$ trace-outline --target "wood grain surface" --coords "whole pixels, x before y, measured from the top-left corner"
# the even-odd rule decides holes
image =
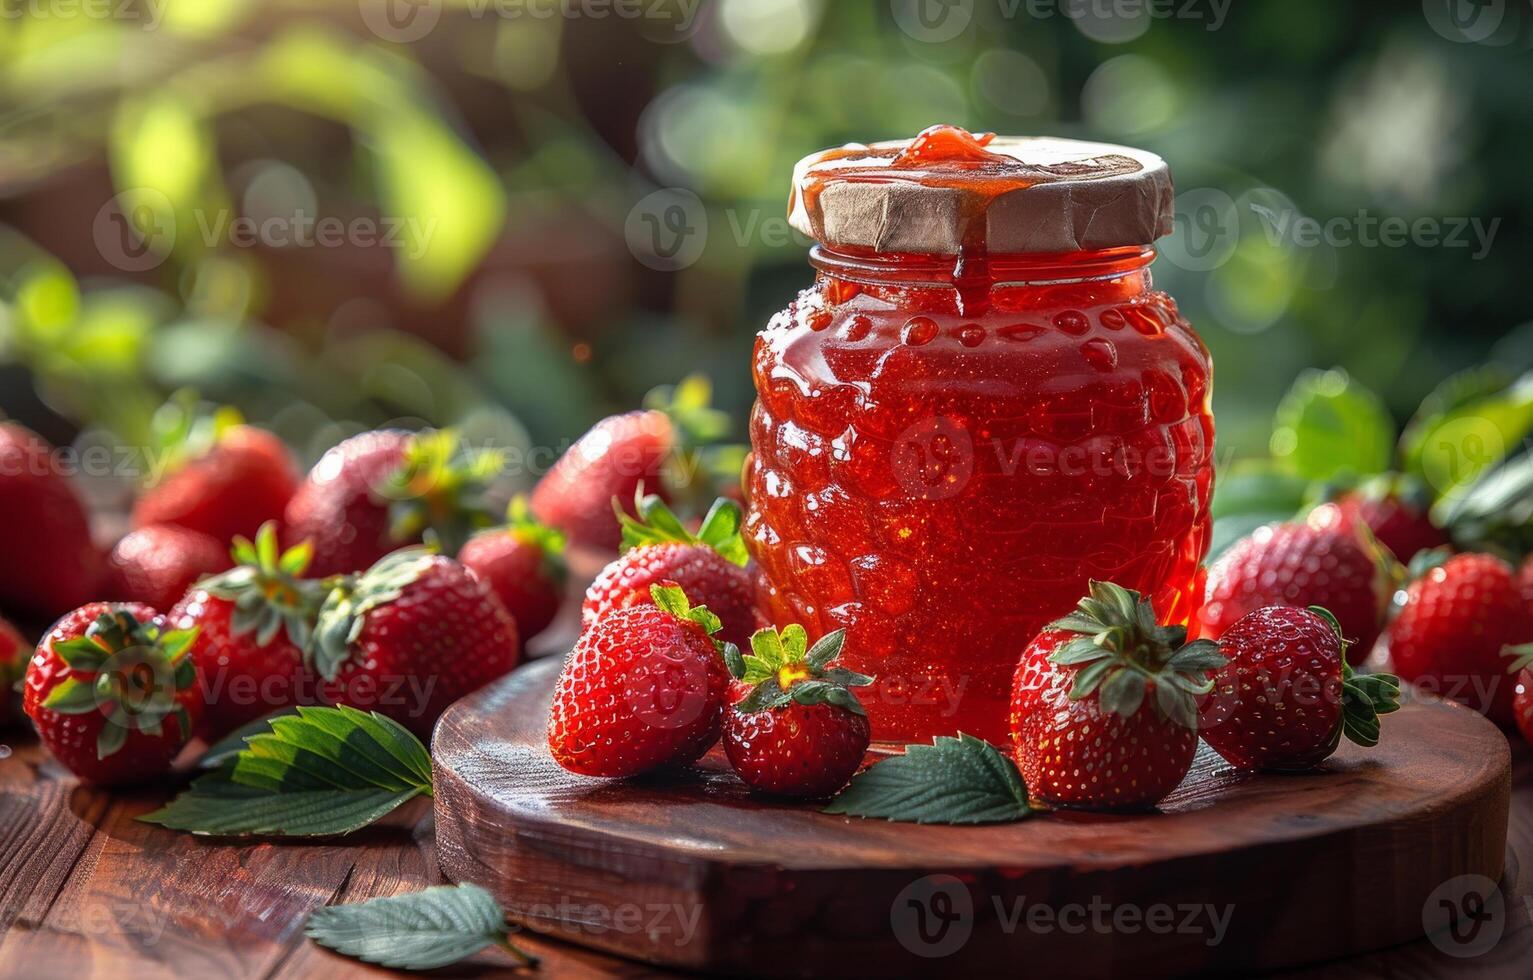
[[[1423,908],[1436,888],[1459,875],[1500,876],[1504,862],[1511,760],[1504,736],[1476,713],[1423,698],[1388,719],[1388,737],[1371,752],[1347,744],[1319,774],[1241,777],[1205,749],[1191,775],[1156,815],[1051,814],[1018,824],[981,828],[927,827],[826,816],[818,808],[753,799],[716,750],[699,767],[636,781],[595,780],[566,773],[548,755],[543,731],[557,662],[533,666],[451,707],[437,727],[434,744],[438,854],[448,877],[485,884],[530,928],[659,964],[736,973],[1001,971],[1009,962],[1096,975],[1269,969],[1398,944],[1423,935]],[[1178,924],[1132,923],[1152,910]]]
[[[302,924],[309,911],[323,904],[352,902],[440,883],[433,816],[424,802],[361,834],[338,841],[295,843],[206,840],[140,823],[132,818],[162,804],[179,786],[172,781],[129,795],[81,787],[23,731],[0,731],[0,977],[72,980],[179,977],[380,977],[394,974],[331,954],[303,938]],[[1498,937],[1467,950],[1478,955],[1458,959],[1427,939],[1343,960],[1271,975],[1296,980],[1527,978],[1533,957],[1533,930],[1529,917],[1529,864],[1533,857],[1533,753],[1519,741],[1513,745],[1513,787],[1506,869],[1500,884],[1502,918]],[[667,971],[548,938],[525,934],[521,943],[543,957],[541,977],[662,977]],[[530,975],[496,950],[434,975],[473,977]],[[792,956],[797,947],[790,941],[773,955]],[[1025,974],[1022,963],[1012,963],[1006,975]]]

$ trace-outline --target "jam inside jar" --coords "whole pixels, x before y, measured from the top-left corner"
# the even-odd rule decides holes
[[[1149,266],[1160,218],[1140,212],[1102,233],[1103,247],[1000,253],[986,247],[1006,230],[988,214],[1006,193],[1039,185],[1032,163],[978,158],[959,141],[963,155],[948,167],[938,152],[922,156],[920,173],[894,203],[921,207],[925,188],[973,190],[940,198],[901,243],[932,246],[929,251],[886,251],[854,241],[828,242],[827,224],[853,240],[889,231],[888,214],[863,226],[828,215],[803,225],[821,241],[811,252],[816,281],[766,325],[755,347],[746,541],[761,568],[762,604],[778,625],[801,622],[813,636],[846,627],[845,665],[878,679],[861,697],[877,741],[908,742],[961,731],[1004,743],[1011,681],[1020,652],[1039,629],[1072,609],[1092,579],[1109,580],[1150,595],[1162,622],[1185,622],[1202,596],[1201,565],[1209,540],[1213,436],[1208,352],[1169,296],[1152,288]],[[854,206],[889,207],[888,161],[920,142],[865,148],[877,176]],[[1009,207],[1033,222],[1019,233],[1044,242],[1040,220],[1076,221],[1071,194]],[[804,181],[802,163],[795,196],[832,186],[838,172]],[[1102,157],[1097,144],[1077,144],[1091,161]],[[817,159],[841,162],[857,155],[833,151]],[[1090,163],[1069,162],[1068,173],[1092,173]]]

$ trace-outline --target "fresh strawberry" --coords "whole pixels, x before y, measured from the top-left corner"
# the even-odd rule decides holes
[[[866,712],[850,688],[871,685],[873,678],[829,665],[839,656],[845,639],[845,630],[833,631],[809,648],[804,627],[792,624],[780,633],[768,627],[751,636],[751,655],[741,656],[737,648],[726,647],[725,659],[736,682],[750,685],[746,695],[725,712],[723,744],[733,769],[750,788],[776,795],[807,799],[828,797],[846,785],[862,763],[871,738]]]
[[[192,586],[205,576],[230,568],[229,555],[225,545],[205,533],[170,524],[157,524],[143,527],[126,534],[108,555],[108,572],[103,590],[105,599],[120,601],[136,601],[158,608],[169,608],[179,601]]]
[[[154,424],[164,469],[156,481],[144,489],[133,511],[134,527],[169,524],[197,531],[216,539],[221,554],[235,535],[253,535],[264,522],[280,518],[299,481],[290,452],[280,438],[265,430],[244,424],[238,412],[229,408],[204,410],[189,393],[178,394],[156,414]]]
[[[573,544],[609,550],[618,548],[622,530],[612,514],[611,500],[630,500],[645,486],[667,500],[701,491],[712,497],[709,473],[726,465],[721,459],[736,459],[731,452],[717,458],[701,448],[722,438],[731,425],[727,416],[711,407],[711,385],[705,377],[693,375],[673,388],[656,389],[646,400],[646,409],[605,418],[578,440],[539,481],[531,496],[531,509],[538,519],[565,532]]]
[[[22,718],[20,707],[20,688],[33,648],[10,623],[0,618],[0,726],[8,726]]]
[[[35,651],[25,679],[24,706],[43,743],[62,764],[86,782],[118,786],[162,774],[190,738],[203,707],[203,697],[189,649],[196,635],[189,631],[168,631],[157,611],[141,604],[94,603],[71,612],[57,623]]]
[[[1415,479],[1391,475],[1372,479],[1339,495],[1335,501],[1340,518],[1336,526],[1349,531],[1357,522],[1366,525],[1378,541],[1402,563],[1409,563],[1418,552],[1437,548],[1449,544],[1448,535],[1428,518],[1432,500],[1431,491]]]
[[[1379,716],[1398,709],[1399,679],[1389,674],[1357,675],[1347,663],[1341,628],[1327,610],[1272,605],[1244,616],[1218,640],[1220,652],[1230,661],[1214,675],[1214,689],[1205,699],[1199,726],[1204,740],[1227,760],[1239,768],[1298,771],[1313,768],[1335,751],[1342,735],[1367,748],[1378,744]]]
[[[651,602],[651,585],[668,580],[679,584],[690,599],[708,607],[723,623],[722,641],[746,647],[758,624],[754,601],[754,583],[745,566],[749,560],[739,533],[741,514],[738,504],[723,498],[716,501],[694,536],[658,497],[652,495],[635,501],[638,520],[618,511],[622,526],[624,555],[605,567],[588,589],[582,608],[582,620],[585,627],[614,609]]]
[[[319,582],[302,579],[313,551],[306,543],[279,554],[275,521],[262,526],[254,542],[237,536],[232,549],[234,569],[201,582],[183,597],[166,617],[173,628],[199,630],[191,651],[204,687],[206,709],[198,734],[211,741],[240,726],[283,707],[311,702],[314,684],[304,665],[305,652],[325,589]]]
[[[1403,574],[1398,563],[1357,524],[1347,526],[1336,504],[1325,504],[1313,509],[1305,521],[1264,526],[1235,544],[1209,569],[1204,603],[1192,629],[1195,637],[1217,639],[1240,618],[1268,605],[1319,606],[1329,609],[1341,624],[1349,643],[1349,656],[1354,664],[1366,657],[1378,637],[1390,599]]]
[[[1386,632],[1387,649],[1395,672],[1403,679],[1474,708],[1505,727],[1513,723],[1514,681],[1507,675],[1503,652],[1508,648],[1533,641],[1533,591],[1521,586],[1511,565],[1493,555],[1471,553],[1448,557],[1445,552],[1418,560],[1415,570],[1427,569],[1406,590],[1404,601]],[[1433,559],[1446,559],[1434,566]]]
[[[1054,623],[1033,639],[1023,654],[1014,681],[1010,722],[1016,761],[1034,799],[1058,806],[1111,809],[1143,807],[1155,804],[1173,790],[1188,773],[1197,747],[1197,699],[1213,688],[1207,673],[1226,664],[1213,641],[1186,642],[1185,627],[1158,625],[1149,599],[1110,583],[1093,582],[1075,612]]]
[[[465,450],[454,430],[434,430],[413,435],[399,430],[379,430],[356,435],[329,450],[310,472],[286,508],[284,540],[290,545],[310,540],[316,550],[310,573],[317,577],[356,572],[368,568],[390,552],[429,540],[453,557],[472,532],[494,522],[481,500],[486,485],[502,469],[503,459],[497,452]]]
[[[0,608],[25,617],[47,620],[90,599],[102,581],[105,569],[104,557],[94,544],[86,511],[53,447],[30,430],[13,423],[0,423],[0,557]]]
[[[517,624],[486,582],[454,560],[419,549],[408,549],[388,555],[361,576],[335,585],[321,608],[311,650],[311,664],[320,677],[320,698],[327,703],[377,711],[396,720],[427,740],[439,715],[450,703],[509,672],[521,661]]]
[[[554,690],[548,730],[549,747],[555,761],[570,771],[591,776],[622,777],[635,775],[667,764],[691,762],[701,756],[719,737],[729,676],[717,642],[713,638],[722,625],[706,607],[692,607],[682,589],[671,582],[652,586],[652,603],[613,610],[586,628],[565,663]]]
[[[1515,723],[1527,742],[1533,745],[1533,642],[1508,648],[1504,653],[1512,659],[1507,672],[1514,677],[1513,711]]]
[[[474,535],[462,548],[458,559],[491,586],[516,621],[519,635],[524,643],[542,631],[553,621],[563,601],[568,574],[564,559],[565,541],[563,533],[538,522],[530,516],[525,497],[513,499],[505,526]]]

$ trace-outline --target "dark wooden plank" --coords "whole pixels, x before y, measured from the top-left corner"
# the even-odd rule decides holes
[[[827,817],[815,808],[755,800],[715,751],[697,770],[629,783],[584,779],[561,770],[547,754],[543,728],[557,663],[538,663],[448,709],[435,734],[437,847],[447,876],[486,884],[530,927],[659,964],[730,971],[793,972],[798,960],[768,955],[783,942],[828,970],[881,969],[902,973],[933,968],[923,944],[900,918],[901,903],[933,873],[960,878],[951,900],[972,903],[968,940],[941,967],[987,970],[1018,961],[1097,973],[1147,961],[1156,972],[1267,968],[1389,946],[1421,935],[1423,902],[1440,882],[1464,873],[1500,876],[1505,848],[1511,762],[1505,738],[1478,715],[1430,698],[1410,705],[1389,719],[1390,738],[1370,752],[1346,745],[1319,774],[1241,777],[1206,751],[1183,786],[1153,815],[1054,814],[1016,825],[984,828],[923,827]],[[1119,928],[1100,934],[1017,927],[1017,903],[1046,910],[1098,903],[1118,908],[1213,906],[1234,911],[1219,942],[1179,929]]]

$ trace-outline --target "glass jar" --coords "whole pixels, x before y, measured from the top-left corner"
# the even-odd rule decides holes
[[[912,141],[810,157],[796,178],[795,225],[820,240],[811,253],[816,281],[770,321],[756,341],[746,540],[761,569],[762,603],[776,624],[803,623],[813,636],[846,627],[845,666],[878,677],[864,696],[875,739],[902,743],[962,731],[1004,743],[1012,671],[1035,632],[1073,608],[1091,579],[1110,580],[1151,595],[1162,622],[1186,622],[1202,595],[1201,564],[1208,545],[1213,440],[1209,354],[1170,297],[1151,288],[1149,241],[1169,225],[1169,179],[1149,192],[1155,204],[1086,239],[1073,208],[1090,194],[1068,193],[1009,209],[1029,241],[1048,242],[1045,221],[1088,247],[1046,252],[991,251],[988,243],[1016,236],[987,214],[1009,189],[1088,180],[1077,176],[1103,155],[1100,145],[1048,141],[1052,161],[1062,145],[1084,147],[1067,165],[1027,163],[1024,152],[986,150],[988,139],[941,126]],[[869,226],[801,204],[807,191],[820,193],[844,178],[814,172],[815,161],[858,159],[851,181],[915,151],[921,162],[898,180],[903,207],[922,207],[924,190],[973,187],[928,209],[917,232],[893,231],[903,249],[930,243],[930,251],[889,251],[856,241],[890,234],[890,197],[851,195],[886,212]],[[944,159],[933,135],[956,145],[957,163]]]

